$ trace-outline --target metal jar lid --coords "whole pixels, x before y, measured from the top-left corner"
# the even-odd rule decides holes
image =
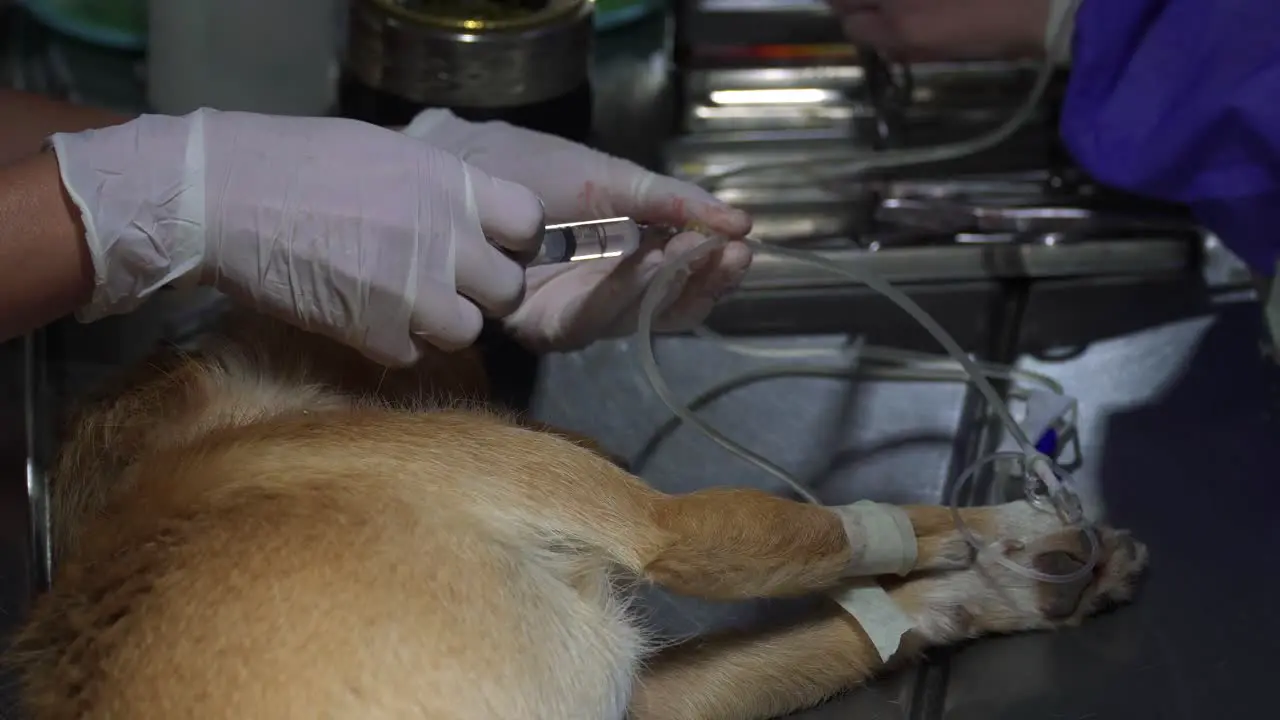
[[[516,107],[542,102],[567,94],[586,82],[591,52],[593,0],[547,0],[536,7],[477,3],[461,0],[352,0],[346,63],[348,73],[367,86],[428,106],[488,108]]]

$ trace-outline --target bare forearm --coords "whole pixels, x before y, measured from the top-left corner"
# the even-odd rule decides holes
[[[76,132],[119,124],[132,118],[111,111],[92,107],[72,105],[29,93],[0,88],[0,166],[8,165],[38,152],[43,142],[49,135],[59,132]]]
[[[77,211],[64,192],[54,154],[39,152],[46,137],[59,132],[76,132],[119,124],[131,118],[108,110],[73,105],[14,90],[0,89],[0,340],[7,340],[69,313],[87,301],[92,290],[93,270]]]
[[[45,151],[0,168],[0,341],[19,335],[69,313],[86,302],[92,291],[94,272],[77,211],[63,189],[55,156]]]

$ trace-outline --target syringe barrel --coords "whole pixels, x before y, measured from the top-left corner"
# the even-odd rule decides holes
[[[545,228],[542,246],[530,266],[574,262],[623,257],[635,251],[640,245],[641,229],[632,218],[621,217],[599,220],[551,225]]]

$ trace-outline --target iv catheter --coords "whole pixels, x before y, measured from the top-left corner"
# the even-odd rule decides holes
[[[1013,417],[1008,407],[986,378],[997,374],[970,359],[950,335],[929,315],[898,289],[866,270],[834,265],[813,253],[767,245],[748,239],[747,243],[757,252],[779,255],[820,268],[865,285],[893,301],[925,328],[960,366],[1007,429],[1020,451],[993,453],[981,458],[955,478],[949,500],[954,524],[967,542],[981,554],[994,553],[994,559],[1010,570],[1039,582],[1069,583],[1091,575],[1099,560],[1101,545],[1097,532],[1084,515],[1082,504],[1071,486],[1071,475],[1037,447]],[[1079,527],[1090,544],[1089,559],[1076,571],[1063,575],[1044,573],[1012,561],[994,545],[977,536],[964,522],[960,510],[963,491],[983,466],[1002,460],[1019,466],[1025,497],[1034,508],[1056,514],[1065,526]],[[637,346],[641,367],[655,393],[679,419],[695,427],[725,449],[783,481],[807,502],[822,504],[806,487],[783,469],[714,429],[674,396],[659,371],[653,345],[653,325],[660,303],[668,294],[668,286],[693,263],[724,245],[723,238],[714,238],[663,265],[641,300]],[[1067,37],[1060,29],[1050,41],[1048,57],[1027,100],[1005,123],[986,135],[966,142],[912,150],[875,153],[840,169],[849,174],[950,160],[995,147],[1016,133],[1032,116],[1052,77],[1053,63]],[[811,168],[812,161],[743,167],[698,179],[710,191],[724,179],[750,173]]]

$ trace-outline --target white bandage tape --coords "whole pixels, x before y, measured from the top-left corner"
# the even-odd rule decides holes
[[[901,646],[902,638],[915,627],[913,623],[874,580],[866,579],[831,593],[830,597],[855,619],[872,642],[882,662],[888,662]]]
[[[851,557],[849,577],[895,574],[901,576],[908,574],[915,568],[918,558],[917,540],[910,520],[902,509],[896,506],[866,501],[862,501],[851,505],[829,507],[841,520],[850,545]]]

